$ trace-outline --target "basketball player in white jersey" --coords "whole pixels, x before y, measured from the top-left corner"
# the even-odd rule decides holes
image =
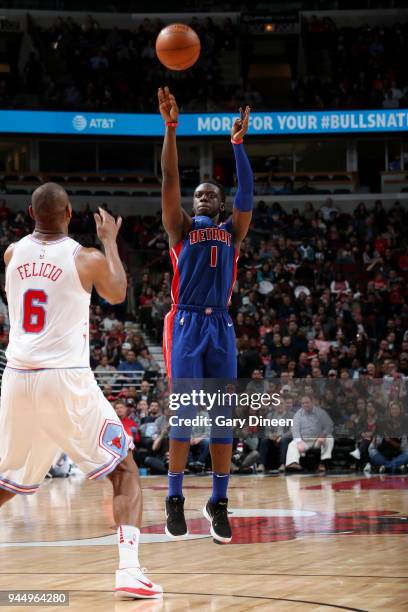
[[[31,494],[36,493],[59,448],[67,453],[92,481],[107,475],[113,486],[113,510],[118,536],[119,558],[115,590],[119,595],[132,598],[162,598],[162,586],[153,583],[143,574],[138,559],[138,549],[142,512],[142,495],[138,472],[131,450],[133,446],[113,408],[103,395],[89,366],[89,309],[92,287],[110,304],[121,303],[126,297],[127,283],[126,274],[119,257],[116,241],[122,218],[115,219],[102,209],[95,216],[97,234],[103,245],[105,255],[96,249],[84,248],[68,236],[68,226],[73,212],[65,189],[54,183],[45,183],[34,192],[29,212],[35,223],[34,232],[8,247],[4,256],[6,267],[6,283],[10,320],[10,338],[6,353],[7,363],[2,382],[0,417],[0,506],[17,494]]]

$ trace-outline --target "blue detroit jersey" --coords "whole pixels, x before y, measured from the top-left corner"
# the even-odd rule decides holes
[[[186,237],[170,250],[174,273],[171,291],[173,303],[193,306],[224,307],[228,306],[236,276],[238,253],[233,240],[231,218],[217,226],[208,216],[197,216],[192,219],[192,226]]]

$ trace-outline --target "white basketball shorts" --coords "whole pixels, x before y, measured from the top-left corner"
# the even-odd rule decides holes
[[[0,487],[16,494],[34,494],[49,470],[59,449],[66,452],[69,456],[90,479],[95,480],[108,474],[126,457],[128,450],[134,447],[133,442],[126,433],[112,406],[103,395],[91,370],[86,368],[64,369],[50,369],[27,371],[6,367],[2,381],[0,415]]]

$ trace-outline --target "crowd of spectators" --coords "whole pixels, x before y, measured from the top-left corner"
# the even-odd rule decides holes
[[[335,437],[334,454],[338,457],[339,448],[347,449],[345,465],[353,465],[362,443],[363,449],[357,463],[367,469],[385,457],[387,461],[379,465],[381,469],[393,469],[401,465],[389,463],[395,458],[406,460],[406,456],[389,449],[380,435],[374,437],[372,418],[380,423],[378,434],[388,428],[391,417],[390,400],[401,402],[400,440],[393,440],[396,445],[405,443],[402,432],[407,433],[405,417],[406,383],[408,376],[408,295],[406,284],[408,277],[407,212],[398,201],[387,211],[379,200],[370,208],[361,202],[352,214],[342,212],[329,198],[319,210],[310,202],[288,215],[278,203],[270,206],[260,201],[255,212],[250,233],[241,249],[237,282],[232,296],[231,313],[235,321],[238,355],[238,375],[242,379],[258,376],[275,390],[296,380],[304,381],[313,402],[327,410],[333,422],[332,432]],[[136,299],[143,308],[143,319],[146,330],[160,338],[161,322],[170,305],[168,290],[171,275],[160,263],[161,274],[144,272]],[[265,457],[274,445],[260,430],[240,442],[237,436],[234,470],[249,470],[257,461],[262,469],[271,461]],[[328,387],[325,397],[320,397],[313,385],[322,379],[344,385],[336,389]],[[291,394],[292,412],[302,408],[301,392],[295,388]],[[280,469],[286,462],[287,446],[278,450]],[[286,438],[274,433],[272,437],[289,443],[291,431]],[[160,249],[165,247],[165,236],[159,231]],[[326,449],[330,458],[333,449]],[[151,240],[149,233],[143,240]]]
[[[246,93],[237,86],[224,86],[219,59],[223,50],[236,51],[238,63],[237,38],[237,26],[228,17],[219,25],[210,17],[200,19],[193,17],[190,24],[200,37],[202,50],[198,61],[193,68],[179,72],[168,70],[157,59],[155,53],[155,40],[158,33],[165,25],[160,18],[154,19],[145,18],[141,24],[128,29],[102,28],[94,17],[87,15],[82,24],[69,17],[58,17],[51,28],[42,28],[31,19],[30,31],[36,50],[30,56],[24,70],[25,87],[29,93],[34,94],[40,107],[70,110],[140,112],[155,112],[157,108],[156,89],[166,83],[174,92],[183,111],[200,111],[235,110],[242,104],[260,102],[259,94]]]
[[[300,443],[301,426],[295,436],[296,449],[290,446],[293,430],[253,429],[235,433],[233,471],[266,470],[271,466],[281,470],[290,458],[289,469],[300,469],[305,454],[319,452],[319,469],[325,469],[324,462],[343,445],[347,452],[347,464],[376,465],[381,469],[399,469],[404,446],[408,369],[408,281],[407,210],[398,201],[387,211],[380,200],[370,207],[361,202],[352,213],[344,212],[330,198],[319,209],[308,201],[298,210],[287,213],[278,202],[270,206],[261,201],[257,204],[249,234],[241,248],[236,284],[232,296],[230,311],[235,323],[239,380],[250,381],[251,389],[283,391],[283,406],[272,413],[293,415],[299,411],[325,411],[333,423],[314,436],[318,446]],[[147,340],[160,344],[164,317],[170,307],[171,266],[167,251],[167,240],[157,218],[126,218],[123,236],[145,252],[144,265],[129,266],[129,289],[127,303],[113,308],[95,297],[91,306],[90,325],[91,364],[106,397],[111,401],[135,439],[137,458],[141,467],[155,473],[166,473],[167,443],[168,392],[163,370],[146,345]],[[0,204],[0,245],[2,249],[31,230],[25,212],[11,213],[3,200]],[[208,431],[194,430],[190,468],[196,470],[208,468]],[[3,348],[7,345],[8,324],[5,294],[0,303],[0,342]],[[89,209],[75,214],[74,227],[79,238],[82,230],[92,231]],[[333,451],[326,439],[332,436],[335,442]]]
[[[408,48],[407,38],[408,30],[408,23],[399,23],[389,26],[338,27],[329,17],[320,18],[313,16],[303,21],[303,41],[307,68],[305,76],[293,81],[293,105],[297,108],[354,108],[393,108],[406,107],[408,103],[408,76],[405,59]]]
[[[70,17],[57,17],[52,27],[43,27],[29,16],[28,22],[34,50],[30,54],[19,79],[4,77],[0,80],[0,108],[22,107],[91,111],[156,112],[156,92],[158,87],[167,84],[173,89],[183,111],[220,112],[234,112],[240,106],[248,104],[258,110],[267,110],[266,101],[247,77],[248,67],[257,61],[256,56],[251,60],[251,48],[256,48],[254,41],[248,42],[240,31],[240,24],[227,17],[222,23],[211,17],[191,19],[190,24],[200,37],[202,50],[199,61],[189,70],[177,72],[166,69],[155,56],[155,38],[165,24],[160,18],[145,18],[143,22],[127,28],[102,27],[94,16],[85,15],[80,22]],[[304,62],[293,61],[291,67],[293,77],[291,92],[284,98],[279,98],[280,107],[299,109],[350,108],[393,108],[406,107],[408,103],[408,76],[404,60],[408,49],[408,22],[384,26],[340,26],[330,18],[314,16],[303,19],[299,44]],[[223,50],[235,52],[235,77],[225,78],[223,66]]]

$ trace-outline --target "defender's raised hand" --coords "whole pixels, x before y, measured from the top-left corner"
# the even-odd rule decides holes
[[[120,216],[116,219],[112,216],[105,210],[99,207],[99,213],[94,213],[94,215],[96,226],[98,238],[103,242],[111,240],[116,241],[118,233],[122,223],[122,219]]]
[[[159,110],[164,121],[178,123],[178,118],[179,110],[174,95],[170,91],[168,87],[158,88],[158,94]]]
[[[239,109],[240,113],[240,117],[235,120],[233,126],[231,130],[231,139],[238,142],[242,140],[245,134],[247,133],[249,124],[249,119],[251,110],[249,106],[246,106],[245,111],[241,108]]]

